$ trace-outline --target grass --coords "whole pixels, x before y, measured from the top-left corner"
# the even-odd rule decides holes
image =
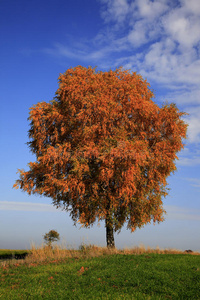
[[[0,259],[13,259],[14,257],[18,258],[17,257],[21,258],[19,257],[24,257],[30,252],[27,250],[12,250],[4,249],[0,249]]]
[[[24,261],[11,263],[2,263],[0,271],[1,280],[0,289],[0,299],[142,299],[200,299],[200,255],[185,254],[181,251],[173,250],[147,249],[140,247],[129,250],[110,250],[103,248],[92,246],[86,246],[82,245],[79,250],[53,249],[47,247],[37,248],[33,248]]]
[[[30,251],[28,250],[18,250],[4,249],[0,249],[0,256],[12,254],[20,254],[27,253]]]

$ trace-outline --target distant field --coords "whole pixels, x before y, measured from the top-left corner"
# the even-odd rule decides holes
[[[25,250],[14,250],[4,249],[0,249],[0,259],[11,259],[15,257],[18,258],[22,257],[27,255],[29,251]]]
[[[0,299],[104,299],[139,299],[143,300],[148,299],[200,299],[200,256],[187,254],[159,254],[155,253],[131,254],[103,254],[96,257],[94,252],[88,253],[87,249],[81,249],[79,255],[77,250],[71,257],[59,260],[54,258],[49,261],[31,261],[21,264],[17,263],[9,265],[2,265],[0,268]],[[97,251],[101,251],[96,247]]]

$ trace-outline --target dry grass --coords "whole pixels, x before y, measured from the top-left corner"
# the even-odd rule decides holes
[[[47,246],[43,246],[38,248],[33,246],[31,250],[29,255],[26,257],[25,261],[28,263],[34,261],[41,262],[45,261],[60,260],[71,258],[79,259],[84,258],[95,257],[105,255],[116,254],[120,252],[116,249],[109,249],[106,247],[98,247],[94,245],[86,245],[82,244],[79,248],[79,250],[69,249],[64,248],[60,246],[56,246],[52,248]]]
[[[40,247],[35,247],[33,244],[30,252],[25,259],[21,260],[14,260],[16,259],[1,262],[1,266],[15,265],[17,266],[21,264],[25,264],[29,266],[32,266],[44,263],[52,262],[53,263],[72,258],[77,259],[95,257],[108,255],[119,254],[130,255],[130,254],[134,255],[149,254],[153,253],[156,254],[188,254],[188,253],[175,249],[160,249],[158,246],[155,250],[149,247],[145,248],[145,246],[141,245],[138,247],[131,248],[127,248],[120,250],[115,248],[113,249],[109,249],[106,247],[100,247],[93,245],[88,245],[82,244],[79,248],[79,250],[69,249],[62,247],[57,245],[52,248],[48,246],[43,245]],[[200,255],[200,252],[193,252],[189,255]]]
[[[145,246],[141,245],[139,247],[135,247],[130,249],[126,249],[122,250],[124,254],[148,254],[152,253],[157,254],[188,254],[188,253],[185,252],[181,250],[175,249],[161,249],[158,247],[155,248],[157,249],[150,248],[148,245],[147,249]],[[198,252],[193,252],[189,254],[194,255],[200,255],[200,253]]]

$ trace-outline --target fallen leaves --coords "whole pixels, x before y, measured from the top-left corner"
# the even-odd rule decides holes
[[[78,272],[78,275],[82,275],[84,272],[88,270],[87,266],[85,269],[83,266],[82,266]]]

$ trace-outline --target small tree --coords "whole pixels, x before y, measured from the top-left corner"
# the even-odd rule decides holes
[[[60,237],[58,232],[54,230],[50,230],[49,232],[44,235],[44,240],[47,245],[51,247],[53,242],[55,242],[61,239],[60,238]]]
[[[69,70],[59,76],[59,88],[56,93],[55,99],[49,103],[43,102],[37,104],[30,109],[30,125],[29,136],[31,140],[28,144],[31,150],[36,156],[36,162],[30,162],[28,171],[20,170],[20,179],[16,181],[15,187],[19,187],[30,194],[38,194],[51,197],[55,206],[69,210],[71,216],[75,223],[79,221],[87,228],[97,220],[105,220],[107,247],[114,247],[114,232],[119,232],[125,222],[132,231],[152,221],[159,222],[164,220],[163,216],[164,212],[162,198],[167,195],[166,178],[176,170],[175,161],[177,152],[183,148],[182,139],[186,137],[187,126],[180,117],[185,114],[179,111],[175,104],[166,104],[160,107],[152,101],[153,95],[147,82],[139,75],[122,69],[106,72],[97,72],[93,69],[80,66]]]

